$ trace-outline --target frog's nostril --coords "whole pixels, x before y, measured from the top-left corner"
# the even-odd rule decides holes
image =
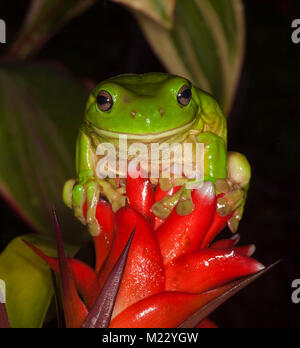
[[[164,109],[162,108],[161,109],[160,107],[159,112],[162,117],[165,113]]]

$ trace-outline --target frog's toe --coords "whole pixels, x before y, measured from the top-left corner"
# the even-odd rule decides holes
[[[72,209],[73,205],[72,203],[73,201],[73,197],[72,193],[74,186],[76,182],[76,180],[74,179],[69,179],[65,184],[63,188],[63,200],[66,205],[70,208]]]
[[[185,189],[181,195],[177,206],[176,209],[178,215],[182,216],[190,214],[194,209],[194,204],[192,200],[191,194],[191,190]]]
[[[72,204],[74,212],[75,217],[77,217],[84,225],[86,224],[86,220],[84,216],[83,210],[83,206],[85,202],[86,194],[86,190],[84,185],[80,184],[76,184],[73,189],[72,194],[73,198],[72,200]]]
[[[237,188],[233,188],[232,190],[220,196],[217,201],[217,211],[219,215],[224,217],[228,215],[230,212],[234,211],[239,207],[242,205],[245,200],[245,193],[243,189]]]
[[[236,233],[238,229],[240,221],[241,221],[243,214],[244,208],[244,204],[242,204],[234,211],[233,215],[228,222],[228,226],[232,233]]]
[[[251,168],[249,163],[246,157],[243,155],[237,152],[229,152],[228,155],[228,165],[227,163],[228,171],[228,176],[229,178],[232,183],[237,184],[242,188],[247,188],[249,184],[251,177]]]
[[[100,195],[100,187],[98,183],[94,181],[87,184],[86,194],[87,202],[87,216],[86,220],[88,225],[89,231],[92,236],[98,236],[100,233],[100,226],[97,219],[96,218],[96,211]]]

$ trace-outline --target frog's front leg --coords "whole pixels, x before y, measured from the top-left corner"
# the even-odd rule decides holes
[[[108,180],[98,178],[95,171],[96,165],[96,152],[91,142],[90,137],[86,135],[84,131],[80,130],[76,150],[76,162],[77,180],[72,179],[66,182],[63,191],[63,200],[67,206],[74,210],[74,214],[85,226],[87,223],[89,231],[92,236],[97,236],[101,232],[100,229],[99,223],[96,217],[96,211],[100,195],[103,195],[112,205],[114,211],[116,211],[126,204],[126,199],[123,188],[114,187]],[[86,201],[86,218],[84,212],[84,205]]]
[[[227,177],[227,148],[225,142],[222,138],[215,134],[209,132],[200,133],[197,137],[197,141],[204,144],[204,181],[212,181],[214,184],[216,179],[223,179]]]
[[[245,205],[251,177],[251,168],[249,163],[246,157],[240,153],[234,152],[228,152],[228,178],[225,180],[216,180],[216,186],[218,191],[224,194],[218,201],[218,213],[221,215],[226,216],[230,211],[234,211],[233,215],[228,223],[230,229],[234,234],[237,230],[243,215]]]
[[[84,224],[88,224],[89,231],[94,236],[100,234],[100,227],[96,217],[96,210],[100,195],[101,188],[95,176],[94,167],[95,169],[95,152],[91,144],[90,138],[81,130],[80,131],[76,148],[76,164],[77,180],[70,179],[65,185],[63,191],[63,197],[65,204],[71,208],[73,208],[75,216]],[[86,217],[85,217],[83,208],[86,201]]]

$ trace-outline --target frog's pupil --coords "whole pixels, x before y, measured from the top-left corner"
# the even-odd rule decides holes
[[[191,98],[192,94],[190,89],[187,89],[183,91],[181,96],[186,99],[187,99]]]
[[[108,103],[109,103],[109,98],[106,97],[102,95],[99,95],[97,99],[98,104],[100,105],[104,105]]]

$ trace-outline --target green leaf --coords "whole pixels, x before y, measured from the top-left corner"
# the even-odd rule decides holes
[[[9,53],[9,57],[24,59],[31,56],[60,28],[70,20],[83,12],[92,6],[96,0],[32,0],[27,16],[18,37],[12,46]]]
[[[112,1],[123,4],[137,11],[142,13],[147,16],[154,21],[170,30],[173,27],[174,13],[176,2],[176,0],[112,0]]]
[[[24,67],[12,66],[0,66],[0,146],[2,150],[0,154],[0,192],[21,216],[36,230],[44,234],[53,234],[52,222],[50,216],[50,208],[53,203],[61,219],[65,240],[73,242],[82,243],[87,234],[82,232],[82,227],[75,219],[71,210],[64,206],[62,199],[62,189],[64,182],[75,175],[75,166],[74,162],[76,138],[79,126],[83,116],[87,92],[82,87],[78,85],[62,71],[44,66],[35,66],[29,65]]]
[[[6,284],[6,303],[9,320],[13,328],[37,328],[42,326],[46,314],[53,295],[53,290],[50,269],[43,260],[22,241],[22,238],[33,244],[48,255],[53,257],[57,256],[56,246],[55,242],[40,236],[34,235],[28,235],[14,239],[0,255],[0,279],[4,280]],[[70,256],[74,255],[78,248],[64,245]]]
[[[238,0],[177,0],[175,18],[173,29],[167,29],[135,9],[134,13],[148,40],[156,53],[169,72],[184,76],[203,89],[213,94],[221,104],[226,113],[230,111],[241,69],[244,49],[244,14],[242,2]]]

